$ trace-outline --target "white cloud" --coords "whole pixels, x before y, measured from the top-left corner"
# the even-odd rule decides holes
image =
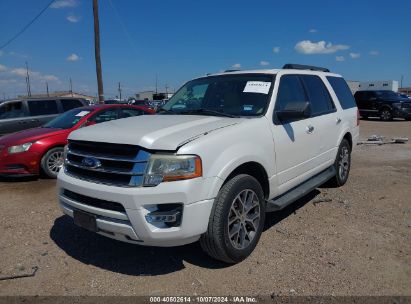
[[[82,58],[77,55],[78,54],[73,53],[67,57],[67,60],[70,61],[77,61],[81,59]]]
[[[62,8],[73,7],[77,6],[77,1],[75,0],[56,0],[58,1],[54,1],[52,5],[49,7],[53,8],[58,9]]]
[[[295,50],[300,53],[305,54],[311,55],[312,54],[327,54],[334,53],[338,51],[345,50],[351,48],[348,45],[336,44],[335,45],[330,42],[326,43],[325,41],[313,42],[309,40],[305,40],[298,42],[295,46]]]
[[[373,50],[371,52],[370,50],[370,55],[374,56],[378,56],[379,55],[379,51]]]
[[[272,51],[274,52],[272,53],[279,53],[280,51],[280,47],[276,46],[278,47],[273,47]]]
[[[233,67],[231,68],[236,69],[240,69],[242,67],[240,63],[237,63],[231,66]]]
[[[336,61],[340,62],[345,61],[345,60],[344,56],[336,56]]]
[[[19,53],[12,51],[11,50],[8,54],[12,56],[23,58],[28,58],[30,57],[26,54]]]
[[[7,67],[3,65],[0,64],[0,72],[5,72],[7,69]]]
[[[53,75],[44,75],[41,73],[37,71],[30,71],[29,69],[29,74],[30,78],[34,80],[58,82],[59,80],[59,78],[57,76]],[[13,75],[26,78],[27,73],[25,68],[15,68],[10,71],[10,73]]]
[[[79,22],[80,18],[80,17],[73,15],[68,15],[66,19],[70,22],[75,23]]]
[[[311,29],[310,28],[309,33],[316,33],[319,31],[316,29]]]
[[[270,63],[267,61],[260,61],[260,65],[263,66],[268,66]]]
[[[360,57],[362,55],[359,53],[351,53],[349,54],[352,59],[356,59]]]

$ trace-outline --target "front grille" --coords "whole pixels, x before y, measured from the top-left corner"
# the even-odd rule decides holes
[[[405,102],[403,103],[402,104],[402,108],[411,108],[411,102]]]
[[[125,187],[132,187],[141,186],[143,182],[143,177],[148,161],[150,157],[150,153],[137,146],[132,145],[116,144],[82,141],[69,141],[65,165],[65,172],[74,177],[92,182],[118,186]]]
[[[64,189],[62,195],[72,200],[82,204],[94,207],[113,211],[122,212],[126,212],[124,207],[121,204],[109,201],[98,199],[80,194],[71,191],[66,189]]]

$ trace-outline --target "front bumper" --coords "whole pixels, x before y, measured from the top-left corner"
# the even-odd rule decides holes
[[[25,176],[38,175],[39,171],[40,153],[28,151],[14,154],[9,154],[5,151],[1,151],[0,156],[0,176]]]
[[[73,218],[73,210],[80,210],[96,216],[97,233],[118,240],[131,243],[153,246],[177,246],[195,242],[207,230],[209,218],[214,201],[213,192],[209,190],[221,186],[223,181],[217,177],[207,178],[199,178],[182,181],[163,183],[155,187],[124,188],[94,183],[73,178],[61,170],[58,177],[59,204],[63,212]],[[176,227],[169,227],[159,223],[148,223],[145,216],[153,210],[153,205],[178,203],[183,205],[182,219],[180,225]],[[63,195],[64,189],[94,199],[102,200],[121,204],[124,208],[124,212],[110,210],[89,205],[85,202],[76,201]]]
[[[394,108],[394,117],[402,118],[407,119],[411,119],[411,108]]]

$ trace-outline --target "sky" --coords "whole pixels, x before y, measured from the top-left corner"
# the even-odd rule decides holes
[[[286,1],[252,0],[99,0],[102,68],[105,98],[118,96],[117,86],[120,81],[124,96],[130,96],[140,91],[155,89],[156,77],[159,91],[175,91],[185,82],[195,77],[228,69],[241,69],[280,68],[286,63],[298,63],[326,67],[350,80],[400,80],[403,75],[403,86],[411,86],[411,0],[372,1],[290,0]],[[92,0],[57,0],[19,37],[0,51],[0,98],[11,98],[26,93],[25,76],[25,61],[29,65],[32,93],[45,93],[47,81],[50,91],[69,89],[69,78],[73,79],[73,91],[97,95],[97,85],[95,68]],[[0,46],[9,40],[42,10],[51,0],[0,0]]]

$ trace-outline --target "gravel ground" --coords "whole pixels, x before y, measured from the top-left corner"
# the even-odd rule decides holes
[[[0,281],[0,295],[247,295],[411,295],[411,143],[377,146],[358,146],[353,155],[353,164],[348,183],[342,188],[335,189],[321,188],[281,212],[268,214],[266,229],[253,255],[239,265],[229,266],[214,261],[203,254],[198,244],[172,248],[149,248],[118,242],[88,232],[74,226],[71,219],[62,215],[57,205],[55,180],[1,180],[0,185],[0,277],[19,274],[31,273],[34,267],[39,267],[34,277]],[[373,134],[411,137],[411,122],[399,121],[389,122],[361,121],[361,139]]]

